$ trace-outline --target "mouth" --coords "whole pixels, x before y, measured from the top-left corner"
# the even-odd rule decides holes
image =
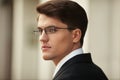
[[[41,46],[41,50],[43,51],[47,51],[52,47],[48,46]]]

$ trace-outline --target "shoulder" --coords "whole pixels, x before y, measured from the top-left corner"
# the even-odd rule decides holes
[[[70,67],[66,69],[61,76],[62,79],[60,80],[81,80],[79,79],[84,80],[108,80],[103,71],[97,66],[93,64],[83,63],[79,63],[81,64],[77,63],[75,64],[74,64],[70,66],[68,66]]]
[[[75,80],[73,79],[78,80],[76,79],[80,80],[78,79],[87,80],[108,80],[106,76],[102,70],[102,69],[92,62],[92,59],[89,59],[92,57],[88,56],[90,57],[86,57],[85,54],[83,58],[82,56],[83,59],[80,59],[80,56],[76,56],[75,58],[71,59],[71,62],[67,63],[66,62],[66,66],[67,66],[65,70],[64,70],[62,75],[65,76],[62,78],[67,78],[64,80],[73,80],[71,79]],[[86,60],[87,59],[89,60]],[[68,78],[70,79],[67,79]]]
[[[68,61],[62,66],[54,80],[81,80],[79,79],[84,80],[108,80],[106,76],[102,70],[102,69],[92,62],[92,60],[90,54],[82,54],[84,55],[79,55],[74,57]]]

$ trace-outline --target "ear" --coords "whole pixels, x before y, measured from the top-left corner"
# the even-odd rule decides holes
[[[77,43],[80,42],[81,36],[82,34],[80,29],[77,29],[73,30],[73,43]]]

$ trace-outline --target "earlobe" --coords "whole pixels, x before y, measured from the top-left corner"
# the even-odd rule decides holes
[[[81,37],[82,34],[80,29],[75,29],[73,32],[73,43],[78,43],[80,41]]]

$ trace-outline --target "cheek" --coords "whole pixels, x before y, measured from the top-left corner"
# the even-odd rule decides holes
[[[65,52],[72,47],[72,40],[71,36],[65,36],[64,34],[62,35],[61,35],[54,37],[51,39],[49,40],[53,43],[51,43],[55,52],[58,52],[56,53],[60,54]]]

